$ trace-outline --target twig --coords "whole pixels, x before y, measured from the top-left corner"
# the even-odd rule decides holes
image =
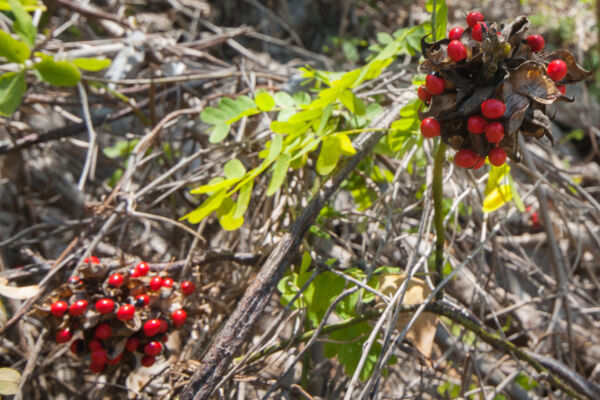
[[[82,111],[89,138],[89,141],[87,153],[84,165],[78,184],[78,190],[83,191],[85,186],[86,180],[89,174],[93,178],[95,167],[93,164],[95,164],[97,148],[97,134],[94,128],[94,125],[90,114],[88,100],[83,84],[80,81],[77,85],[82,105]]]

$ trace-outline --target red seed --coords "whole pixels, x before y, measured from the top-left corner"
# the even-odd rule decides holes
[[[429,103],[432,97],[431,93],[428,92],[425,86],[421,85],[417,90],[418,98],[425,103]]]
[[[473,165],[472,169],[476,169],[474,170],[481,168],[485,163],[485,158],[483,157],[479,157],[478,161],[476,161],[475,165]]]
[[[91,362],[90,367],[89,367],[91,372],[96,373],[101,373],[105,368],[105,364],[99,364]]]
[[[469,27],[473,28],[476,24],[478,22],[484,21],[484,17],[482,13],[475,11],[471,11],[467,16],[467,23]]]
[[[161,338],[161,340],[164,344],[165,341],[166,343],[168,339],[168,335],[163,335]]]
[[[136,305],[139,307],[147,306],[149,304],[150,298],[148,295],[144,294],[139,294],[141,295],[136,296]]]
[[[73,316],[78,316],[82,315],[85,311],[89,303],[85,300],[79,300],[69,306],[69,314]]]
[[[149,265],[145,262],[139,262],[136,267],[140,274],[143,276],[147,275],[150,269]]]
[[[119,288],[122,284],[124,280],[124,276],[118,273],[114,273],[116,274],[112,274],[108,279],[108,284],[116,288]]]
[[[92,256],[84,258],[83,263],[88,264],[88,263],[95,264],[100,264],[100,260],[97,258],[99,257]]]
[[[55,316],[60,317],[64,315],[68,310],[68,304],[64,301],[55,301],[51,306],[51,313]]]
[[[482,22],[478,22],[472,29],[471,35],[473,39],[479,42],[483,41],[483,32],[487,32],[488,27],[486,23]]]
[[[505,131],[503,125],[499,122],[493,122],[488,124],[485,130],[486,135],[486,139],[491,143],[499,143],[503,139]]]
[[[84,343],[83,339],[78,339],[74,341],[73,341],[70,347],[70,350],[73,354],[78,355],[84,352]]]
[[[160,326],[159,333],[166,333],[168,330],[168,324],[165,320],[161,319],[160,320]]]
[[[103,347],[101,341],[97,338],[93,338],[89,341],[88,346],[88,347],[91,351],[95,351],[103,349]]]
[[[123,304],[118,310],[116,315],[118,320],[125,321],[131,320],[134,317],[135,313],[135,306],[134,306],[130,304]]]
[[[161,327],[161,323],[159,319],[152,319],[145,322],[143,327],[144,333],[147,337],[150,337],[155,335],[159,332]]]
[[[108,359],[107,362],[108,365],[116,365],[122,360],[123,354],[124,353],[119,354],[119,355],[112,359]]]
[[[103,349],[99,350],[92,351],[90,356],[93,364],[102,365],[106,363],[108,359],[106,351]]]
[[[543,37],[540,35],[531,35],[526,38],[527,43],[530,47],[533,52],[538,52],[544,49],[545,45],[545,41]]]
[[[81,280],[81,278],[77,276],[73,276],[68,279],[68,283],[71,284],[75,285],[79,283]]]
[[[98,324],[95,331],[95,336],[99,339],[107,339],[111,337],[112,333],[112,329],[109,323],[105,322],[101,322],[103,323]]]
[[[566,86],[564,85],[556,85],[556,87],[561,94],[564,95],[566,94]]]
[[[148,343],[147,343],[144,348],[144,353],[152,356],[156,356],[162,352],[162,347],[163,347],[161,343],[157,341],[152,341]]]
[[[128,351],[132,352],[136,351],[139,346],[140,342],[139,338],[135,337],[136,336],[132,336],[128,338],[126,342],[126,346],[125,346]]]
[[[549,77],[556,82],[562,80],[566,76],[567,72],[567,68],[566,63],[562,60],[555,60],[550,62],[547,68],[547,72]]]
[[[495,166],[502,166],[505,162],[507,157],[505,152],[502,148],[498,147],[491,149],[488,156],[491,164]]]
[[[451,29],[449,33],[449,39],[450,41],[455,40],[460,40],[461,37],[464,31],[464,28],[460,27],[456,27],[452,29]]]
[[[475,134],[480,134],[484,132],[486,127],[488,123],[486,119],[480,116],[472,116],[468,118],[467,125],[467,130],[472,133]]]
[[[95,304],[95,309],[101,314],[106,314],[111,313],[114,309],[114,301],[110,299],[106,298],[105,298],[98,300]]]
[[[454,62],[458,62],[463,60],[467,58],[467,52],[466,48],[463,43],[458,40],[454,40],[449,43],[447,48],[447,52],[449,56]]]
[[[141,276],[140,271],[135,267],[136,268],[132,268],[129,272],[130,277],[133,278],[137,278]]]
[[[144,355],[141,360],[141,365],[145,367],[149,367],[153,365],[155,361],[155,356],[148,355]]]
[[[476,152],[470,149],[462,149],[455,154],[454,159],[455,164],[460,167],[465,168],[470,168],[474,166],[477,162],[479,157]]]
[[[183,293],[183,294],[187,296],[191,294],[195,291],[195,286],[193,282],[189,281],[183,281],[181,284],[181,290]]]
[[[160,289],[161,288],[163,283],[163,279],[160,277],[157,276],[152,278],[149,284],[150,289],[154,291],[156,291]]]
[[[175,310],[172,314],[173,325],[176,327],[180,326],[184,324],[187,318],[187,313],[182,309],[177,309],[179,310]]]
[[[432,138],[440,135],[441,128],[437,120],[431,117],[428,117],[423,120],[420,125],[420,130],[422,135],[426,138]]]
[[[163,287],[169,288],[173,287],[174,282],[172,278],[166,277],[168,278],[164,278],[162,284]]]
[[[482,113],[486,118],[491,119],[496,119],[502,117],[506,109],[505,104],[501,100],[493,99],[489,99],[484,101],[481,105],[481,109]]]
[[[64,328],[59,330],[56,334],[55,339],[57,343],[65,343],[71,340],[72,336],[72,332],[71,332],[70,328]]]
[[[445,84],[443,79],[435,76],[433,75],[427,75],[426,78],[426,87],[429,92],[433,95],[437,95],[442,94],[445,88]]]

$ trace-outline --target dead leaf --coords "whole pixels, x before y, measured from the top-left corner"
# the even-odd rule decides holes
[[[544,67],[536,62],[530,61],[522,64],[510,73],[509,82],[515,92],[528,97],[539,103],[546,104],[552,104],[562,95],[558,90],[554,81],[549,78]]]
[[[0,395],[14,395],[18,392],[19,384],[21,379],[21,375],[18,371],[11,368],[0,368]]]
[[[5,278],[0,281],[0,295],[8,298],[20,300],[27,299],[32,297],[38,293],[39,289],[39,285],[34,285],[19,287],[11,286],[7,284],[8,282]]]
[[[438,318],[435,314],[424,312],[418,317],[413,325],[409,330],[406,337],[409,341],[413,343],[416,349],[426,357],[430,359],[432,350]],[[425,281],[413,277],[409,282],[402,304],[407,306],[421,304],[431,292]],[[405,274],[382,274],[379,279],[379,290],[383,293],[390,296],[394,294],[406,279]],[[399,315],[396,327],[399,331],[406,326],[412,317],[412,313],[405,313]]]

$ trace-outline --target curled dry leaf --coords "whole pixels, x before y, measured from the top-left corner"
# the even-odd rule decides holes
[[[19,384],[21,379],[21,375],[18,371],[11,368],[0,368],[0,395],[14,395],[18,392]]]
[[[438,318],[435,314],[423,312],[416,320],[407,333],[406,338],[414,345],[416,349],[426,357],[430,358],[432,350]],[[413,277],[408,283],[402,304],[406,306],[422,304],[427,297],[431,292],[425,281]],[[406,275],[402,274],[382,274],[379,279],[379,290],[386,295],[392,296],[400,287],[406,279]],[[407,314],[399,314],[396,326],[398,330],[402,330],[408,323],[412,317],[413,313]]]
[[[0,295],[8,298],[20,300],[31,298],[37,294],[39,290],[39,285],[34,285],[19,287],[11,286],[7,284],[8,282],[5,278],[0,281]]]

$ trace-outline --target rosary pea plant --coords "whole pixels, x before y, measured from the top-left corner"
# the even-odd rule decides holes
[[[12,29],[17,38],[11,33],[0,30],[0,56],[10,63],[9,67],[14,70],[0,75],[0,116],[10,116],[17,110],[27,89],[26,77],[28,72],[33,72],[39,80],[46,82],[54,86],[76,86],[81,80],[81,70],[95,72],[108,67],[111,63],[109,59],[87,58],[77,58],[70,60],[61,59],[58,55],[52,55],[41,52],[32,52],[35,47],[37,32],[29,11],[44,11],[45,7],[37,1],[25,0],[8,0],[0,2],[0,10],[10,11],[14,20]]]

